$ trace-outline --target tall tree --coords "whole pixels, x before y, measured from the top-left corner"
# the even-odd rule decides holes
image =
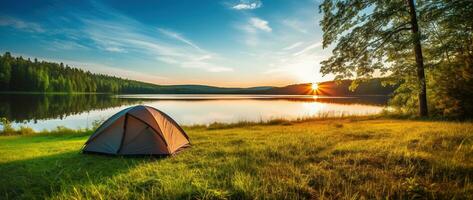
[[[420,4],[420,7],[429,7],[422,10],[429,10],[435,12],[423,12],[426,14],[420,14],[423,28],[424,42],[422,47],[427,68],[427,82],[429,105],[429,113],[432,114],[458,118],[469,118],[473,117],[473,82],[473,1],[445,0],[430,1],[426,6]]]
[[[10,53],[6,52],[3,57],[0,57],[0,90],[9,90],[9,86],[11,78],[11,71],[12,71],[11,67],[11,63],[12,59]]]
[[[415,59],[416,61],[417,77],[419,82],[419,86],[420,86],[418,95],[419,103],[419,116],[427,116],[428,114],[426,89],[426,85],[424,65],[422,50],[421,39],[421,34],[419,30],[418,20],[417,19],[416,8],[414,0],[406,0],[408,5],[410,17],[410,23],[412,35],[412,40],[414,48]]]
[[[420,116],[427,116],[426,84],[421,43],[422,37],[418,23],[417,9],[414,0],[391,0],[387,1],[371,0],[326,0],[320,5],[320,10],[324,15],[321,24],[323,32],[323,44],[324,48],[336,43],[330,58],[321,62],[322,66],[321,71],[325,75],[331,73],[336,75],[336,79],[351,78],[355,77],[359,79],[371,78],[375,73],[382,75],[389,74],[393,77],[404,79],[408,77],[416,76],[417,84],[415,89],[418,94],[418,110]]]

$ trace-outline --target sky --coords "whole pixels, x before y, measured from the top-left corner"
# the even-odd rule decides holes
[[[321,61],[330,56],[331,50],[322,48],[322,33],[319,23],[321,16],[318,9],[319,2],[315,0],[149,0],[131,1],[109,0],[38,0],[32,1],[2,0],[0,11],[0,53],[10,52],[14,55],[49,61],[60,62],[96,73],[106,74],[158,84],[198,84],[231,87],[274,86],[331,80],[334,76],[328,75],[323,77],[319,72]]]

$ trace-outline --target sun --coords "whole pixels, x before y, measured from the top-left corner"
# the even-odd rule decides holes
[[[318,89],[319,87],[317,83],[312,83],[311,87],[313,91],[319,90]]]

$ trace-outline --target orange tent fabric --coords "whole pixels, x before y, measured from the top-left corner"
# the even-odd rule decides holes
[[[187,147],[190,147],[190,143],[189,138],[185,132],[174,120],[164,113],[152,107],[139,105],[125,109],[112,116],[101,125],[87,141],[83,149],[83,153],[99,153],[117,155],[172,155]]]

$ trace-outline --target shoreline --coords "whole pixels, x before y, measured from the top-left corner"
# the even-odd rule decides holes
[[[202,129],[211,130],[226,129],[246,127],[257,126],[272,126],[281,125],[288,126],[301,123],[312,122],[316,123],[325,122],[349,121],[351,122],[375,120],[399,120],[407,122],[440,122],[463,123],[473,123],[473,119],[463,119],[463,120],[444,118],[425,118],[415,117],[407,115],[391,114],[383,112],[375,115],[360,115],[344,116],[332,117],[328,116],[306,117],[302,117],[294,119],[280,118],[276,118],[265,120],[260,120],[250,121],[244,120],[233,122],[219,122],[215,121],[210,123],[181,125],[182,128],[187,129]],[[4,133],[0,131],[0,137],[9,136],[27,135],[56,134],[61,132],[72,133],[83,133],[88,132],[92,133],[95,129],[94,126],[83,128],[71,128],[60,126],[50,129],[45,129],[38,131],[35,130],[30,127],[21,125],[13,129],[15,133],[4,134]],[[103,122],[91,122],[98,126]]]

